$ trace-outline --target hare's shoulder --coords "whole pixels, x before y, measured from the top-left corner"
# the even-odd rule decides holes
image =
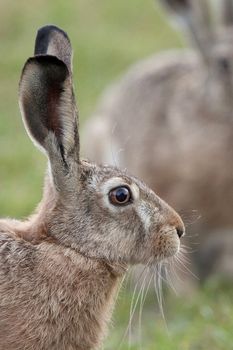
[[[20,238],[17,234],[10,230],[3,230],[0,224],[0,268],[2,272],[8,273],[16,268],[18,272],[22,267],[25,271],[35,265],[35,260],[37,252],[36,246]]]
[[[83,272],[92,275],[94,270],[96,275],[106,275],[106,271],[108,271],[103,263],[87,258],[76,251],[68,247],[59,244],[59,242],[55,242],[51,239],[46,238],[40,242],[29,241],[23,238],[21,231],[14,230],[12,225],[10,225],[8,221],[0,220],[0,265],[8,265],[10,269],[17,267],[17,270],[23,270],[29,268],[32,270],[36,267],[37,274],[42,276],[50,273],[62,275],[64,275],[67,280],[67,272],[73,278],[83,274]]]
[[[46,259],[53,260],[53,255],[58,255],[56,245],[47,240],[36,242],[36,240],[30,239],[33,235],[32,229],[24,223],[13,219],[2,219],[0,222],[0,269],[5,269],[8,274],[13,273],[15,278],[18,275],[23,275],[28,274],[29,270],[32,272],[36,267],[37,275],[39,271],[38,269]]]

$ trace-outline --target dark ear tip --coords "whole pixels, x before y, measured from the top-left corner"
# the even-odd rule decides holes
[[[34,54],[37,55],[42,54],[46,54],[50,41],[52,37],[58,35],[62,36],[65,41],[70,45],[70,40],[66,32],[54,25],[46,25],[42,27],[37,31],[37,35],[36,37]]]
[[[190,1],[191,0],[160,0],[161,3],[169,9],[176,12],[177,11],[185,10],[189,9],[191,4]]]
[[[52,33],[54,33],[56,32],[62,35],[70,42],[69,38],[66,32],[64,31],[60,28],[56,26],[51,24],[52,25],[46,25],[39,28],[37,32],[37,36],[38,40],[41,39],[42,36],[48,36]]]

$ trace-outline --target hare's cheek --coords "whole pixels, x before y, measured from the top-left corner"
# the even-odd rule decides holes
[[[179,251],[180,247],[180,241],[175,231],[171,229],[164,232],[162,232],[155,236],[155,237],[152,244],[153,249],[154,257],[160,259],[167,258],[175,255]]]

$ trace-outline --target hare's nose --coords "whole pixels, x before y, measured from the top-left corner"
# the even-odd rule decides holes
[[[180,239],[183,235],[184,237],[185,231],[184,227],[180,227],[182,226],[178,227],[177,226],[176,231],[178,236]]]

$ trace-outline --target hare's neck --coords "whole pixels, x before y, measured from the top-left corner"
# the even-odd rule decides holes
[[[44,246],[51,246],[52,254],[56,249],[58,254],[55,258],[53,271],[48,271],[51,279],[51,286],[54,285],[54,291],[51,291],[51,295],[56,299],[58,295],[62,295],[65,301],[58,305],[62,310],[56,310],[59,320],[57,320],[60,329],[68,329],[62,340],[63,335],[60,335],[63,343],[69,348],[71,338],[76,347],[70,349],[80,349],[98,349],[106,334],[108,324],[111,317],[117,293],[123,276],[116,276],[101,262],[85,258],[71,249],[57,246],[53,244],[47,244]],[[44,266],[41,267],[43,271],[48,269],[48,263],[44,258]],[[53,305],[57,300],[50,300]],[[56,269],[56,262],[59,265]],[[61,256],[62,262],[59,261]],[[55,281],[59,280],[59,284]],[[49,260],[51,254],[49,253]]]

